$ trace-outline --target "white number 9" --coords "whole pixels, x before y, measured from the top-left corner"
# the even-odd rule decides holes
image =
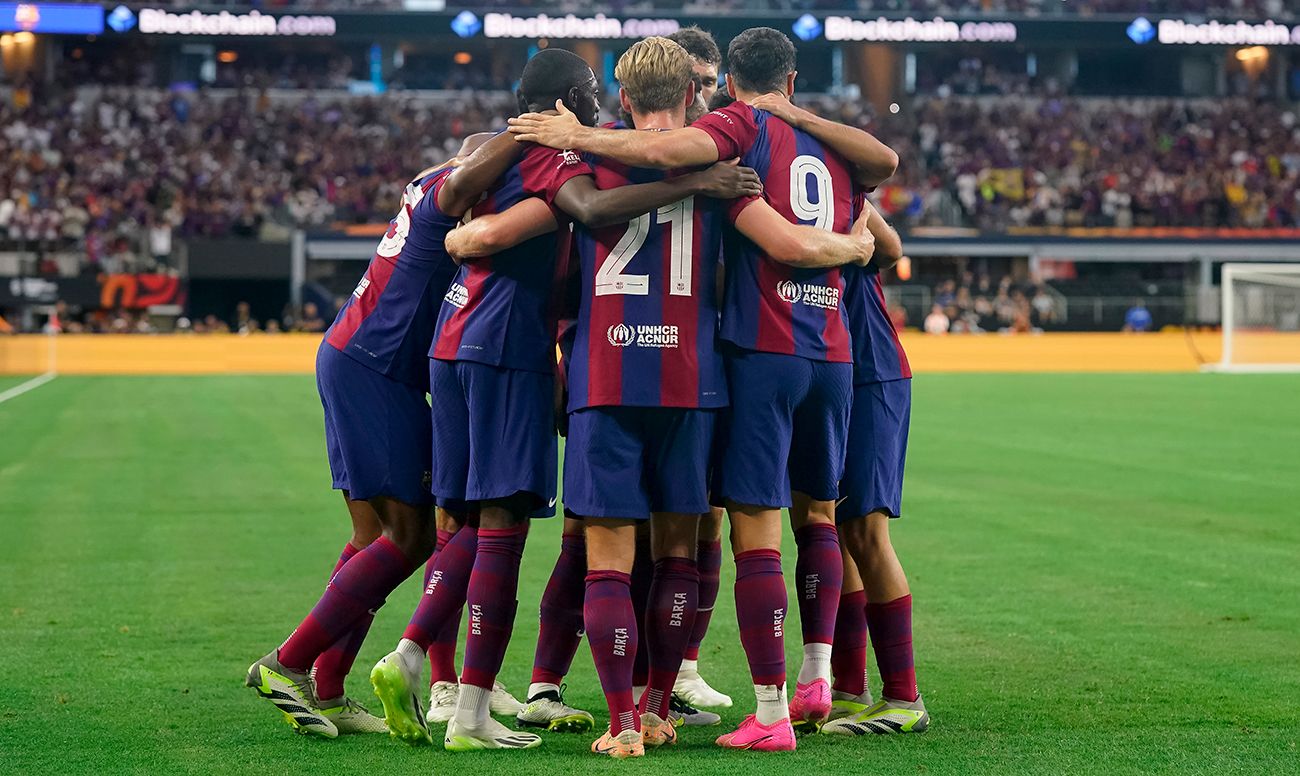
[[[794,159],[790,167],[791,181],[791,208],[795,216],[801,220],[811,220],[816,228],[826,230],[833,230],[835,220],[835,209],[831,173],[822,160],[812,155],[800,155]],[[809,182],[810,177],[815,181],[816,201],[811,200]]]

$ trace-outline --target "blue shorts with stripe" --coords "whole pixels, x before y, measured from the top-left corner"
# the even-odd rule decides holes
[[[430,409],[422,389],[392,379],[354,360],[323,341],[318,350],[316,365],[317,386],[323,408],[327,451],[334,488],[347,491],[351,498],[361,500],[384,496],[415,505],[429,504],[431,500],[428,488],[430,473]]]
[[[840,502],[837,507],[837,523],[861,518],[873,512],[883,512],[892,517],[900,517],[905,461],[910,419],[911,399],[911,379],[891,380],[855,385],[844,474],[840,487]]]
[[[678,408],[609,406],[585,408],[571,413],[565,451],[564,492],[566,510],[585,517],[648,519],[653,512],[700,514],[708,511],[708,480],[717,410]]]
[[[431,491],[441,502],[446,499],[473,502],[506,498],[522,492],[532,495],[533,517],[554,516],[557,484],[557,438],[554,419],[554,379],[552,375],[473,362],[430,359],[430,385],[432,404],[432,463]]]
[[[803,492],[815,500],[835,501],[843,469],[854,371],[850,363],[823,362],[796,356],[733,349],[725,356],[731,395],[731,407],[726,423],[727,442],[722,457],[721,496],[728,501],[769,508],[791,506],[791,490]]]

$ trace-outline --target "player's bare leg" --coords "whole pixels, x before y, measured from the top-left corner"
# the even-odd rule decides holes
[[[677,736],[670,714],[670,701],[680,666],[691,637],[699,598],[699,575],[696,563],[699,515],[693,514],[656,513],[651,518],[650,545],[654,566],[643,626],[648,654],[648,679],[646,689],[639,703],[643,743],[652,747],[674,744]]]
[[[699,673],[699,650],[709,626],[718,594],[722,550],[721,546],[722,526],[725,515],[723,508],[714,507],[700,519],[696,558],[700,577],[700,602],[690,641],[674,689],[676,711],[681,711],[686,724],[718,724],[717,715],[699,711],[692,707],[731,707],[732,698],[712,688]]]
[[[587,557],[586,593],[584,603],[584,623],[599,678],[606,698],[610,716],[609,728],[592,746],[592,752],[620,758],[643,756],[644,752],[640,724],[633,699],[632,676],[638,641],[638,625],[631,594],[631,574],[636,552],[636,522],[628,519],[588,518],[586,522]]]
[[[490,705],[497,678],[513,628],[517,606],[519,567],[528,531],[528,512],[532,506],[532,494],[518,493],[510,497],[483,502],[480,511],[477,551],[466,591],[466,602],[469,624],[456,712],[448,724],[443,746],[452,751],[512,748],[530,748],[540,745],[542,739],[534,734],[513,731],[490,717]]]
[[[741,639],[749,663],[756,699],[756,712],[747,717],[737,730],[719,737],[716,742],[723,747],[767,751],[789,751],[795,748],[794,733],[790,723],[786,692],[786,671],[784,651],[784,625],[788,603],[779,549],[782,531],[781,509],[730,503],[728,509],[731,526],[731,543],[736,562],[736,607]]]
[[[866,609],[870,637],[882,680],[881,699],[866,710],[829,723],[822,728],[824,733],[852,735],[922,732],[928,727],[929,717],[917,688],[912,647],[910,587],[889,537],[889,515],[883,512],[874,512],[861,519],[846,522],[841,525],[844,540],[861,574],[868,603]]]
[[[815,501],[802,492],[793,491],[790,512],[791,522],[798,549],[795,584],[799,605],[803,644],[803,658],[790,708],[791,717],[796,726],[818,726],[829,716],[832,704],[831,689],[831,653],[843,574],[843,561],[835,525],[835,505],[833,501]]]
[[[561,550],[541,600],[539,632],[527,702],[516,718],[520,725],[564,732],[586,732],[594,727],[594,719],[590,713],[567,705],[563,697],[563,678],[568,673],[581,641],[583,626],[583,605],[587,564],[584,520],[565,516]]]

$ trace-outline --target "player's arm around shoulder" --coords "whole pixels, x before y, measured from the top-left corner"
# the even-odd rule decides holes
[[[587,152],[632,166],[665,169],[698,166],[718,161],[718,147],[707,133],[690,127],[659,132],[637,132],[584,126],[562,101],[557,101],[557,113],[526,113],[509,120],[509,130],[519,142],[531,142],[561,150],[569,149]]]
[[[703,170],[654,182],[599,189],[591,176],[575,177],[562,186],[556,198],[556,206],[590,229],[626,222],[640,215],[695,195],[726,199],[762,194],[761,182],[754,170],[732,163],[717,163]],[[620,134],[654,134],[624,132]]]
[[[745,206],[734,218],[735,227],[762,250],[773,261],[801,268],[825,268],[853,264],[865,265],[870,261],[875,248],[875,240],[870,230],[843,235],[811,226],[793,224],[762,199],[755,199]]]
[[[494,255],[536,237],[557,230],[558,224],[551,208],[541,198],[529,197],[519,202],[502,212],[477,217],[451,231],[445,239],[444,246],[448,254],[458,263]]]
[[[476,202],[482,194],[517,162],[523,150],[521,146],[513,141],[509,133],[503,132],[478,146],[438,187],[436,193],[438,208],[446,214],[458,219]]]
[[[780,94],[768,93],[754,99],[752,106],[766,111],[794,127],[807,133],[836,152],[850,164],[855,182],[867,188],[875,188],[893,176],[899,164],[898,154],[869,133],[863,130],[823,118],[805,109],[793,105],[788,98]]]
[[[876,208],[869,202],[864,199],[862,212],[853,225],[853,234],[869,233],[873,237],[875,245],[871,263],[882,270],[892,268],[904,257],[904,250],[900,235],[885,220]]]

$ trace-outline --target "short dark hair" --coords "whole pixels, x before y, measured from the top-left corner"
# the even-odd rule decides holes
[[[552,108],[556,100],[566,100],[571,89],[583,85],[591,78],[591,70],[586,61],[572,52],[557,48],[548,48],[539,52],[528,61],[523,70],[517,95],[520,111],[525,112],[535,106],[542,109]]]
[[[778,30],[768,27],[755,27],[744,31],[730,42],[728,53],[728,77],[734,79],[736,86],[745,90],[759,93],[782,90],[786,83],[787,75],[796,70],[796,54],[794,46],[790,39]]]
[[[712,34],[695,25],[682,28],[666,37],[682,46],[690,56],[699,61],[717,66],[721,64],[722,54]]]
[[[709,100],[708,109],[712,111],[720,110],[729,106],[736,100],[730,95],[726,89],[718,89]]]

